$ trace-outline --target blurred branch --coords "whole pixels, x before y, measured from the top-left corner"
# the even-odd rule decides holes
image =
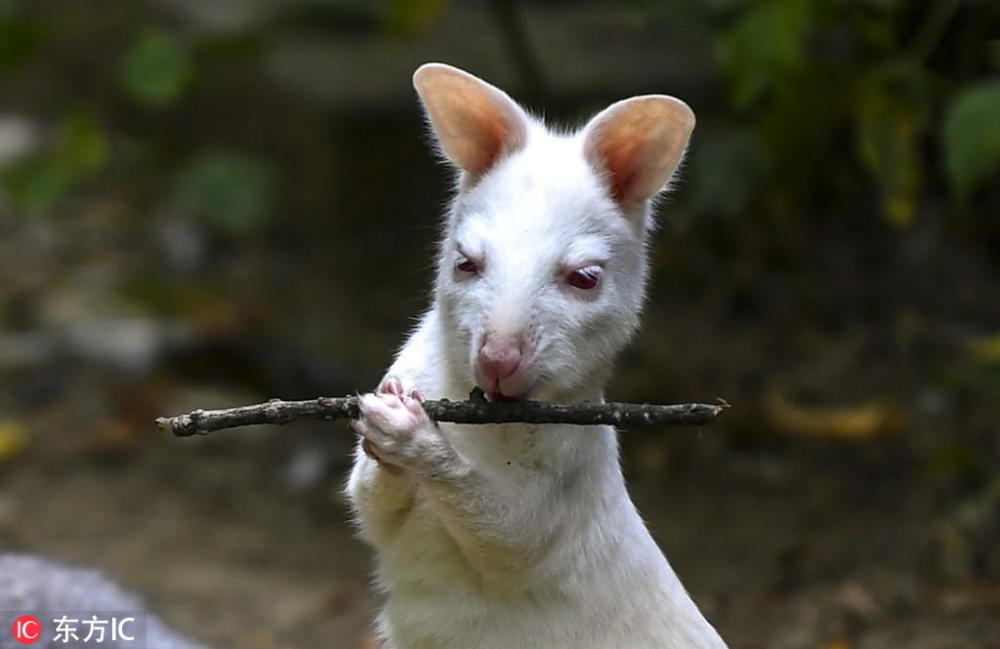
[[[546,85],[537,56],[526,31],[523,19],[515,0],[493,0],[491,4],[497,21],[500,34],[519,73],[523,87],[522,95],[531,102],[546,103],[547,98]]]
[[[422,403],[424,409],[432,420],[466,424],[512,423],[651,426],[656,425],[699,425],[713,422],[729,405],[722,401],[716,405],[695,403],[686,404],[658,405],[613,402],[605,403],[585,402],[565,405],[533,401],[488,402],[475,390],[468,401],[430,400]],[[204,434],[221,429],[260,424],[283,424],[302,419],[330,420],[359,417],[359,396],[337,398],[325,397],[301,401],[286,401],[275,399],[260,404],[216,410],[198,410],[179,416],[158,418],[156,422],[159,427],[178,436]]]

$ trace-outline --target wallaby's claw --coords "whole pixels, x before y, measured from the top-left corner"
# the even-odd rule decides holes
[[[401,381],[393,375],[387,375],[380,385],[377,391],[383,394],[392,394],[398,396],[402,396],[404,391]]]

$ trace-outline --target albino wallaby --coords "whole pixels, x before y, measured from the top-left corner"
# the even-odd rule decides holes
[[[457,68],[429,63],[418,69],[413,80],[443,155],[457,168],[457,187],[441,240],[433,303],[399,353],[376,392],[364,396],[356,429],[361,437],[347,489],[363,535],[377,550],[377,582],[388,597],[376,625],[385,649],[638,649],[725,648],[724,642],[697,609],[654,542],[626,492],[613,428],[540,425],[465,426],[430,422],[419,403],[423,397],[462,400],[476,384],[493,400],[530,399],[564,402],[601,400],[616,355],[636,331],[646,283],[651,206],[679,165],[696,120],[688,105],[661,94],[636,97],[610,105],[575,134],[555,133],[530,116],[504,92]]]

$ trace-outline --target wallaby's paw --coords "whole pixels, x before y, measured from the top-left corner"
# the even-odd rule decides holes
[[[421,405],[419,392],[413,391],[409,394],[403,394],[399,381],[389,376],[379,388],[379,392],[363,395],[360,400],[361,417],[354,422],[354,428],[364,439],[362,445],[365,452],[388,467],[408,467],[420,472],[424,469],[436,471],[443,460],[450,455],[450,447],[441,435],[437,425],[429,418]]]
[[[361,448],[366,455],[374,460],[391,473],[399,473],[403,470],[401,467],[388,462],[376,452],[369,438],[363,436],[361,444]],[[393,375],[388,375],[383,380],[376,390],[376,394],[387,394],[402,397],[404,391],[401,381]],[[361,431],[357,424],[355,428],[360,434]]]
[[[405,393],[401,382],[395,375],[387,375],[377,389],[377,393],[384,394],[392,394],[401,397]]]

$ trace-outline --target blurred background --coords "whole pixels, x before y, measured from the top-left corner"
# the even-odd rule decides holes
[[[219,648],[362,647],[375,600],[368,587],[369,550],[354,538],[340,491],[353,441],[347,426],[312,423],[175,440],[152,425],[155,416],[279,397],[302,398],[371,388],[428,298],[434,240],[451,175],[431,154],[409,76],[422,61],[448,61],[499,85],[556,124],[578,124],[612,101],[643,92],[675,94],[693,106],[700,119],[679,187],[663,208],[655,241],[655,276],[642,334],[622,359],[610,397],[661,402],[726,399],[734,406],[716,426],[623,432],[623,460],[636,501],[685,584],[734,649],[984,649],[1000,647],[1000,6],[990,0],[751,0],[591,2],[549,1],[367,0],[0,0],[0,550],[38,553],[98,567],[144,596],[170,624]]]

